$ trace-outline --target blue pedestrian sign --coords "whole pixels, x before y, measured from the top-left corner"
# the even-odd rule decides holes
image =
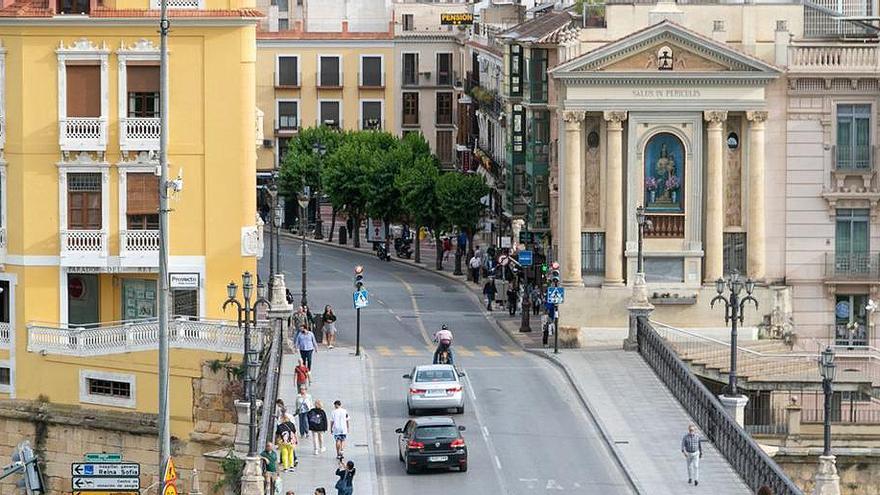
[[[518,262],[523,266],[531,266],[533,263],[533,255],[532,251],[520,251],[518,254]]]
[[[561,287],[554,287],[552,286],[547,288],[547,293],[546,300],[552,304],[562,304],[564,301],[565,289]]]
[[[360,290],[353,293],[353,304],[355,309],[360,309],[368,306],[368,290]]]

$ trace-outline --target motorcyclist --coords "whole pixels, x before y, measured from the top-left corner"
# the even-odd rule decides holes
[[[447,364],[455,364],[451,347],[453,339],[453,334],[446,324],[443,324],[440,329],[433,336],[433,341],[438,344],[437,348],[433,356],[433,364],[439,364],[440,360],[441,354],[445,352],[447,356]]]

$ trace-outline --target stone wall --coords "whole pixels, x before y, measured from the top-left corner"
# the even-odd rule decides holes
[[[837,462],[838,473],[840,477],[841,495],[880,495],[880,455],[837,455]],[[806,493],[813,493],[813,481],[818,465],[817,455],[792,455],[780,453],[773,457],[793,481]]]
[[[141,485],[144,490],[153,484],[158,476],[157,415],[114,409],[97,409],[60,405],[42,401],[0,400],[0,464],[11,463],[11,455],[19,442],[29,440],[43,464],[43,474],[50,494],[71,494],[71,463],[82,461],[86,452],[120,452],[125,460],[141,464]],[[230,381],[224,368],[214,372],[206,362],[202,370],[202,377],[193,380],[194,407],[193,412],[194,429],[188,439],[172,438],[172,453],[180,478],[177,486],[181,493],[189,492],[193,467],[199,471],[201,493],[214,494],[213,485],[223,476],[218,461],[207,458],[204,454],[231,448],[234,434],[235,411],[232,405],[233,395],[238,389],[235,382]],[[20,495],[21,491],[15,486],[22,476],[14,475],[0,482],[0,495]]]

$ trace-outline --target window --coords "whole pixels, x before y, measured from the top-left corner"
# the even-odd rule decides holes
[[[417,53],[407,53],[403,55],[403,85],[418,85],[418,62],[419,58]]]
[[[278,76],[278,86],[299,86],[299,73],[298,56],[278,56],[278,66],[277,70]]]
[[[0,280],[0,322],[6,323],[10,323],[11,314],[10,313],[10,282],[5,280]]]
[[[453,113],[453,93],[449,92],[438,92],[436,95],[436,124],[441,125],[452,125],[453,121],[452,111]]]
[[[11,384],[11,370],[8,366],[0,367],[0,385],[7,386]]]
[[[138,320],[154,318],[157,316],[157,284],[156,280],[129,278],[122,278],[122,299],[123,319],[127,321],[132,320]]]
[[[102,395],[112,397],[116,397],[127,398],[131,397],[131,388],[129,383],[108,380],[94,379],[89,378],[88,381],[90,395]]]
[[[278,161],[278,166],[280,166],[283,161],[288,149],[289,145],[290,138],[286,137],[278,137],[277,140],[276,153],[276,157]]]
[[[414,31],[414,18],[413,14],[402,14],[403,27],[403,31]]]
[[[382,101],[361,101],[361,108],[362,119],[361,128],[364,129],[381,129],[383,126],[382,111]]]
[[[441,163],[446,164],[451,164],[453,160],[452,145],[452,139],[453,135],[452,131],[444,130],[438,130],[436,134],[436,154]]]
[[[90,0],[59,0],[58,5],[58,12],[64,14],[90,14]]]
[[[853,276],[870,273],[872,259],[869,253],[869,209],[838,209],[836,213],[835,252],[835,274],[839,276]]]
[[[319,104],[320,119],[318,123],[320,125],[324,125],[335,128],[341,128],[341,120],[340,113],[341,109],[339,101],[320,101]]]
[[[378,56],[363,56],[361,59],[361,78],[360,85],[364,87],[383,87],[384,85],[382,65],[382,57]]]
[[[723,271],[725,276],[735,273],[743,274],[747,274],[746,259],[746,233],[723,233]]]
[[[158,230],[159,218],[158,214],[159,202],[159,178],[151,173],[127,173],[126,178],[127,196],[126,201],[127,229],[132,230]]]
[[[452,54],[448,53],[437,53],[437,85],[452,85]]]
[[[128,96],[128,117],[155,118],[160,116],[159,97],[159,66],[126,66],[126,80]]]
[[[337,87],[341,86],[341,73],[340,58],[337,56],[319,56],[319,86],[324,87]]]
[[[289,30],[289,20],[286,18],[282,18],[278,20],[278,27],[279,31],[285,31]]]
[[[587,275],[604,275],[605,271],[604,263],[605,259],[604,233],[587,232],[581,234],[581,254],[582,274]]]
[[[836,169],[863,170],[871,168],[870,137],[870,123],[871,105],[839,104],[837,108],[837,156]]]
[[[90,117],[95,118],[101,116],[101,69],[99,65],[66,65],[66,85],[67,117]]]
[[[278,7],[278,11],[281,12],[288,12],[289,10],[289,4],[288,0],[273,0],[273,5],[277,5]]]
[[[860,346],[867,345],[869,328],[867,307],[869,298],[867,294],[859,294],[855,295],[837,295],[835,307],[835,345]]]
[[[419,125],[419,93],[415,92],[405,92],[403,95],[403,125]]]
[[[278,130],[296,130],[298,127],[298,102],[294,101],[278,101]]]
[[[136,407],[136,382],[135,375],[80,369],[80,402],[101,405],[132,408]]]
[[[67,177],[68,191],[68,223],[67,228],[73,230],[100,230],[102,226],[102,177],[100,173],[69,173]]]
[[[199,316],[199,291],[196,289],[176,289],[172,291],[172,298],[173,306],[172,311],[174,316],[182,316],[197,319]]]
[[[528,67],[529,97],[532,102],[547,102],[547,85],[548,53],[546,49],[540,49],[534,48],[530,50],[530,57]]]

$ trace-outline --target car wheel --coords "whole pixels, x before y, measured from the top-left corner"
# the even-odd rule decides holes
[[[406,469],[406,473],[409,474],[413,474],[417,472],[417,467],[408,463],[407,462]]]
[[[468,468],[467,462],[460,464],[460,469],[459,467],[460,472],[467,472]]]
[[[408,407],[408,415],[410,416],[414,416],[416,415],[416,411],[414,408],[410,407]]]
[[[463,405],[460,407],[456,408],[456,413],[459,414],[464,414],[465,408]]]
[[[405,460],[399,448],[398,452],[399,458],[399,460],[402,462],[406,461]]]

